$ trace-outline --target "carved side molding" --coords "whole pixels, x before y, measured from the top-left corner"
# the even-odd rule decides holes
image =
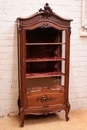
[[[69,33],[71,36],[71,28],[70,26]]]
[[[25,111],[24,110],[24,108],[21,102],[20,95],[18,98],[18,103],[17,101],[19,110],[21,112]]]
[[[24,110],[22,103],[20,107],[20,112],[23,112]]]
[[[20,34],[22,30],[22,29],[23,28],[19,27],[17,29]]]

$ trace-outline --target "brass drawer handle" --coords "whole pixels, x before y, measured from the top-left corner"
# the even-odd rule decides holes
[[[45,102],[57,99],[54,97],[48,97],[45,95],[40,98],[37,98],[36,101],[41,101],[42,103]]]

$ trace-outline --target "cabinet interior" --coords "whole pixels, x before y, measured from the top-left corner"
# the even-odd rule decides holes
[[[31,89],[32,87],[32,90],[36,88],[36,89],[38,88],[39,90],[39,87],[42,88],[46,86],[52,88],[56,88],[60,86],[64,86],[64,81],[65,67],[64,69],[65,61],[65,31],[63,30],[59,30],[52,27],[47,28],[43,28],[39,27],[38,28],[31,30],[27,30],[25,31],[26,43],[26,87]]]

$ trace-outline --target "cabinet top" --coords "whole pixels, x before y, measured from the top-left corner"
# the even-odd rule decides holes
[[[74,20],[70,19],[68,19],[61,17],[55,13],[53,11],[47,2],[44,7],[44,9],[40,8],[38,12],[29,17],[25,18],[18,17],[16,21],[20,26],[27,26],[32,28],[32,26],[35,26],[33,28],[37,28],[38,26],[42,26],[46,27],[53,26],[68,27],[70,26],[70,22]]]

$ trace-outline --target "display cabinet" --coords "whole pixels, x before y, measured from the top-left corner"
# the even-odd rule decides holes
[[[57,112],[58,111],[65,110],[65,115],[67,122],[69,118],[68,115],[70,108],[69,100],[68,96],[69,92],[69,64],[70,42],[70,23],[73,19],[65,19],[61,17],[54,13],[47,3],[46,3],[44,7],[44,9],[40,9],[38,12],[31,16],[27,18],[17,18],[17,26],[18,48],[18,75],[19,91],[18,104],[19,110],[19,114],[21,121],[21,126],[24,126],[24,119],[25,115],[30,114],[40,115],[43,114],[45,115]]]

